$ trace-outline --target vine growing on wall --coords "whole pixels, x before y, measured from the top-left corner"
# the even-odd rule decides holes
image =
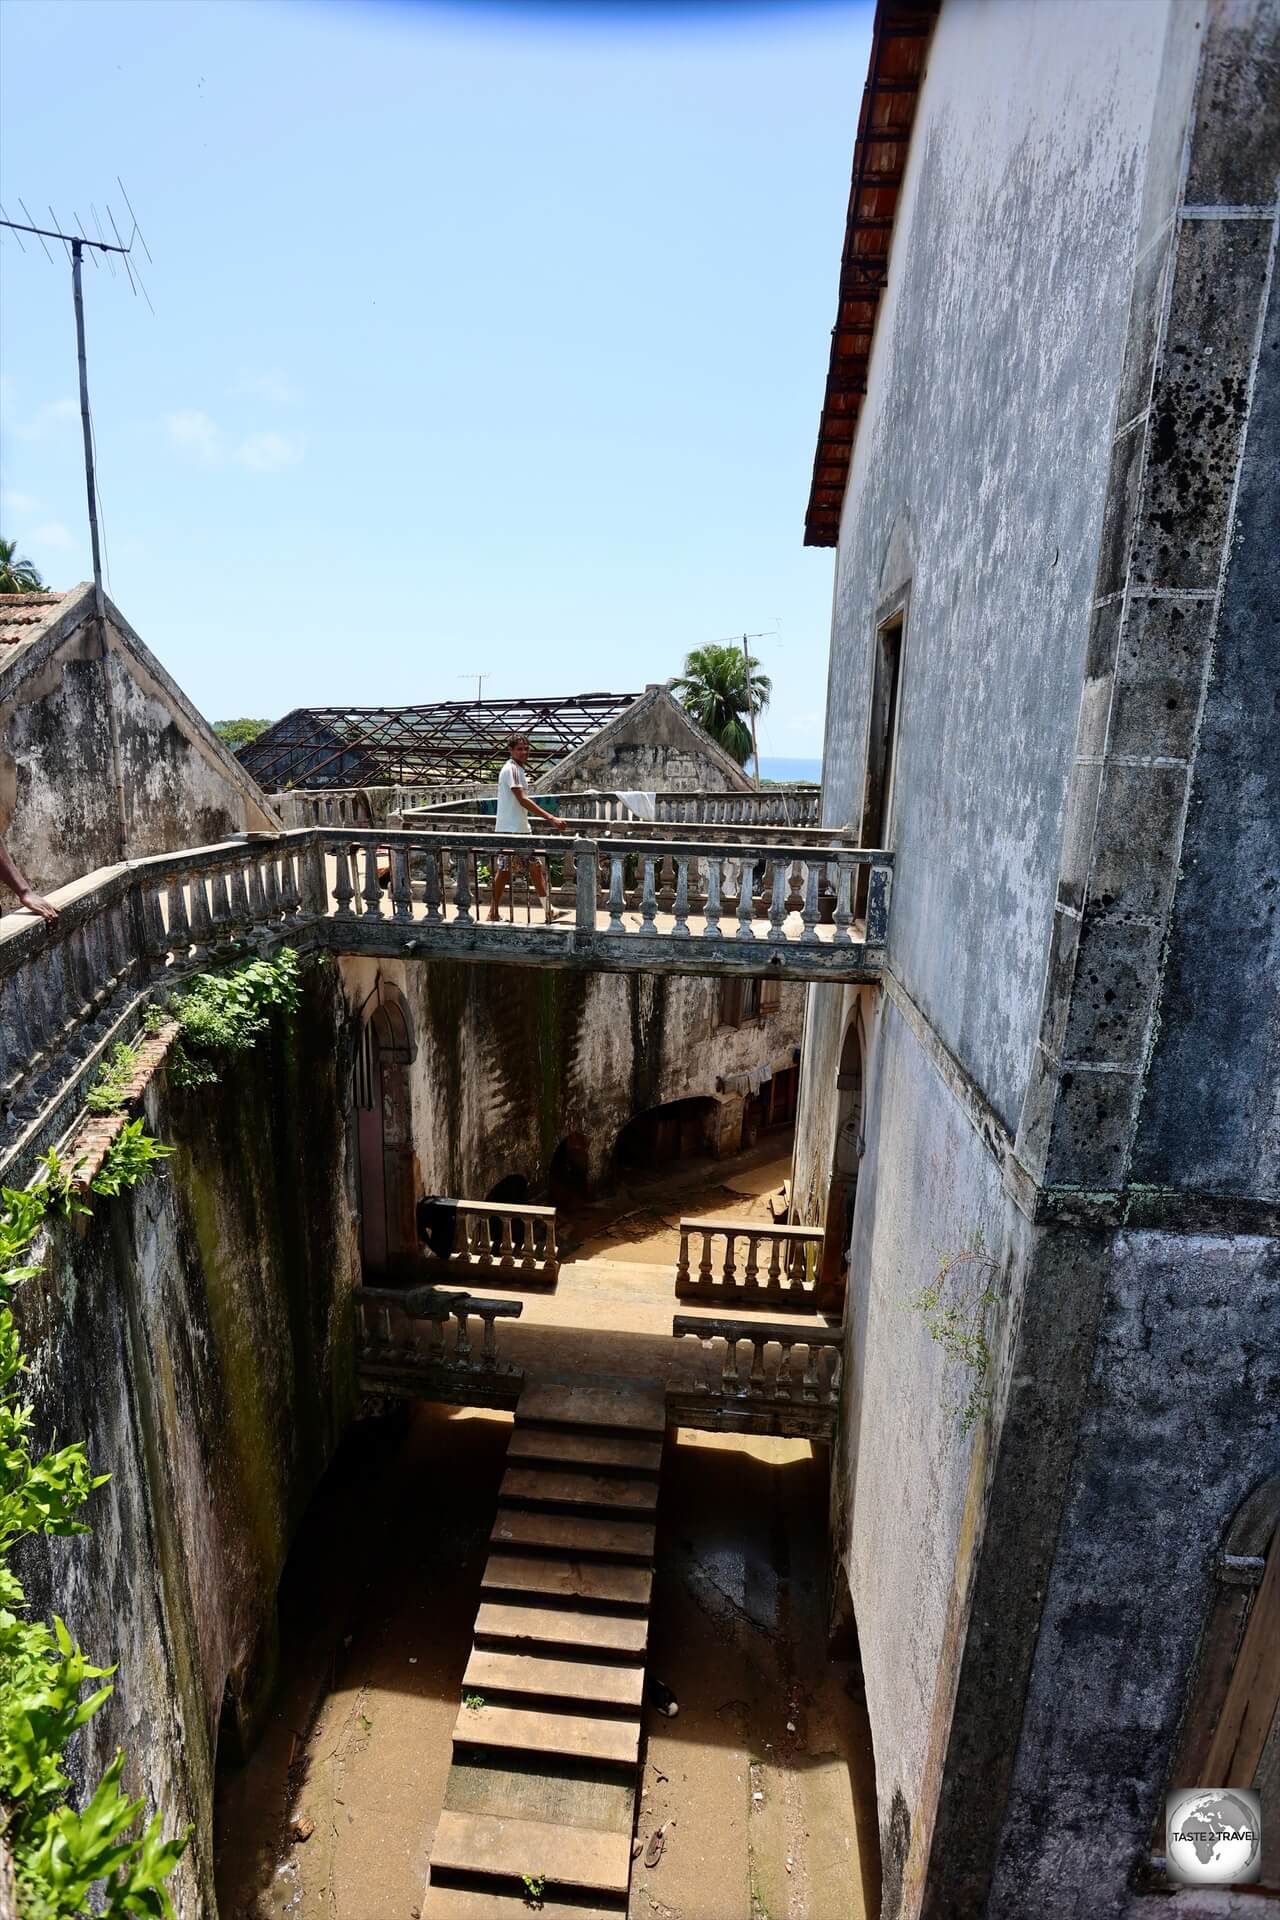
[[[936,1279],[911,1297],[908,1305],[921,1315],[930,1337],[941,1346],[946,1356],[965,1370],[969,1380],[962,1400],[949,1410],[958,1417],[961,1436],[966,1438],[978,1420],[989,1411],[992,1401],[993,1357],[988,1338],[990,1316],[1000,1297],[997,1288],[1000,1267],[988,1252],[980,1232],[966,1248],[942,1255]]]
[[[27,1189],[0,1189],[0,1872],[10,1868],[21,1920],[70,1920],[89,1911],[111,1920],[134,1916],[171,1920],[174,1912],[165,1885],[185,1849],[192,1831],[165,1841],[161,1813],[140,1828],[144,1802],[121,1791],[124,1753],[116,1756],[79,1809],[71,1805],[65,1750],[73,1734],[97,1713],[112,1693],[111,1668],[92,1665],[57,1615],[49,1622],[28,1618],[26,1596],[10,1562],[15,1546],[34,1535],[66,1537],[90,1531],[79,1515],[90,1496],[110,1476],[92,1473],[82,1442],[37,1454],[33,1447],[33,1409],[20,1390],[27,1367],[11,1306],[15,1288],[41,1270],[32,1247],[47,1217],[90,1212],[70,1169],[51,1150],[42,1163],[41,1177]],[[118,1134],[89,1190],[103,1197],[118,1194],[147,1176],[170,1149],[145,1134],[140,1119]]]

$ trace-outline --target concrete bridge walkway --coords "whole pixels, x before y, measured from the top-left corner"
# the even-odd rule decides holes
[[[621,1920],[627,1909],[665,1412],[661,1383],[642,1379],[594,1381],[577,1374],[570,1383],[544,1379],[526,1385],[517,1408],[453,1742],[453,1756],[432,1853],[422,1920],[518,1920],[534,1901],[545,1920]]]

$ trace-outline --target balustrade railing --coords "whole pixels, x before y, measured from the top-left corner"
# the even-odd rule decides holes
[[[775,826],[784,830],[818,829],[821,818],[821,789],[814,786],[769,788],[751,792],[657,792],[654,796],[654,821],[643,821],[616,791],[549,793],[534,792],[538,804],[569,819],[625,825],[709,825],[735,827]],[[404,824],[429,824],[443,817],[475,819],[492,818],[497,809],[492,785],[478,786],[465,796],[405,798]]]
[[[839,1329],[802,1324],[763,1324],[733,1319],[678,1314],[673,1317],[672,1332],[686,1350],[689,1342],[697,1343],[691,1361],[681,1356],[680,1371],[669,1379],[667,1391],[668,1419],[675,1424],[717,1430],[829,1437],[834,1433],[840,1394],[843,1334]]]
[[[358,1320],[358,1363],[361,1386],[367,1391],[465,1404],[514,1406],[523,1384],[523,1372],[501,1357],[498,1348],[498,1321],[520,1316],[524,1302],[449,1292],[426,1285],[407,1289],[357,1287],[354,1297]]]
[[[343,825],[248,837],[99,870],[52,895],[59,917],[51,926],[25,913],[0,920],[0,1164],[6,1164],[37,1122],[46,1141],[55,1116],[49,1102],[69,1100],[94,1069],[104,1047],[136,1026],[140,1005],[193,969],[221,966],[284,942],[365,953],[480,952],[516,959],[667,971],[758,973],[800,978],[873,976],[884,958],[893,855],[815,839],[774,838],[763,828],[748,846],[630,832],[623,838],[355,828]],[[508,874],[501,927],[490,922],[494,875],[504,864]],[[533,890],[532,860],[549,876],[546,902]],[[865,918],[854,917],[865,890]]]
[[[493,1273],[528,1284],[556,1281],[559,1269],[555,1208],[527,1203],[504,1203],[435,1198],[428,1203],[432,1213],[426,1257],[434,1264],[454,1269]]]
[[[823,1229],[792,1225],[774,1225],[742,1219],[681,1218],[675,1290],[678,1298],[777,1311],[815,1308],[818,1256],[824,1237]]]

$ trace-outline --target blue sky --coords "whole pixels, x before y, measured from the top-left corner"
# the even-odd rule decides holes
[[[123,177],[155,260],[145,272],[156,316],[104,271],[85,270],[90,376],[112,594],[147,642],[210,717],[279,713],[304,702],[396,703],[462,696],[484,671],[486,694],[629,690],[677,671],[688,647],[747,628],[775,684],[760,746],[767,757],[820,751],[832,561],[801,540],[871,16],[867,6],[612,9],[145,0],[7,0],[0,10],[0,200],[89,222]],[[5,237],[0,252],[0,523],[57,586],[89,575],[69,271]]]

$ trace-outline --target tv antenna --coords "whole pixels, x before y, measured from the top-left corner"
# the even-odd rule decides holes
[[[115,243],[107,241],[95,204],[90,205],[98,237],[94,240],[81,231],[85,224],[73,208],[77,231],[65,232],[51,205],[49,211],[51,226],[46,228],[36,222],[20,196],[17,203],[26,217],[25,223],[11,220],[0,204],[0,227],[12,232],[21,251],[27,252],[21,235],[35,236],[51,265],[55,261],[45,241],[52,240],[62,244],[71,263],[86,490],[92,554],[96,614],[101,652],[105,664],[108,651],[93,434],[89,402],[82,280],[82,263],[86,249],[97,268],[103,258],[114,278],[116,256],[121,260],[135,298],[140,290],[154,317],[154,309],[133,256],[134,245],[139,242],[150,266],[153,262],[120,176],[116,177],[132,226],[127,245],[109,203],[104,203]],[[117,715],[110,694],[110,678],[104,667],[122,859],[127,843],[127,821],[121,764]]]
[[[479,705],[482,701],[483,680],[486,676],[487,670],[485,672],[469,673],[457,676],[462,679],[468,680],[475,679],[477,686],[476,701]]]

